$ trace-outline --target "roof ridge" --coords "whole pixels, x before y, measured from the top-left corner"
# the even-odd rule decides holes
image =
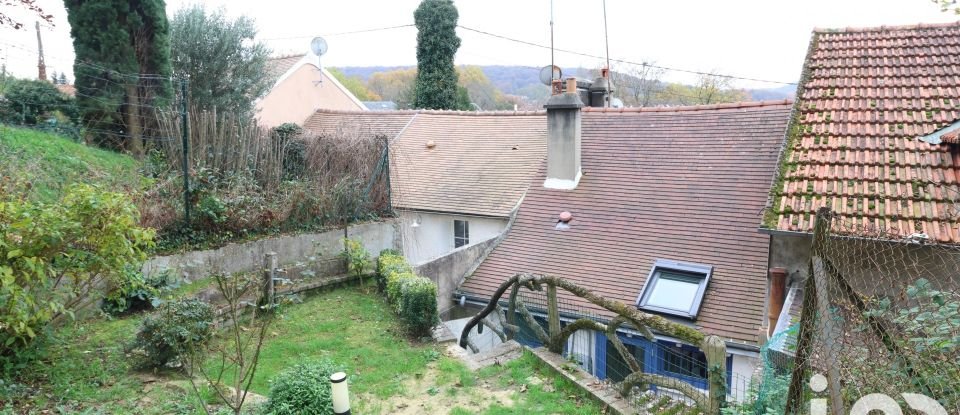
[[[278,60],[287,59],[295,57],[301,58],[305,56],[307,54],[301,53],[291,53],[291,54],[272,56],[267,58],[267,60]]]
[[[546,114],[546,110],[521,110],[515,111],[511,110],[495,111],[472,111],[450,110],[418,110],[414,109],[392,110],[348,110],[326,109],[316,109],[315,113],[354,115],[360,115],[364,114],[371,115],[413,115],[418,114],[441,115],[470,116],[519,116],[542,115]]]
[[[695,105],[671,107],[653,107],[619,108],[583,107],[584,112],[608,112],[615,113],[638,112],[680,112],[703,111],[729,109],[752,108],[775,106],[788,106],[793,105],[794,100],[790,99],[783,99],[779,100],[749,101],[728,103],[712,104]]]
[[[920,23],[909,25],[885,25],[869,27],[857,27],[835,28],[825,28],[817,27],[813,29],[813,33],[850,33],[877,32],[901,30],[907,30],[930,29],[955,27],[960,28],[960,21],[944,23]]]

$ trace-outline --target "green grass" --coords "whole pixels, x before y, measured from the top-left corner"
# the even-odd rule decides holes
[[[29,181],[31,185],[30,197],[35,200],[46,202],[52,202],[58,199],[63,188],[68,184],[81,182],[101,185],[110,190],[122,191],[140,188],[142,178],[138,171],[139,163],[131,157],[114,152],[98,149],[57,135],[26,129],[0,125],[0,177],[9,177]]]
[[[271,379],[284,369],[304,360],[329,358],[348,369],[354,413],[390,413],[396,403],[424,404],[435,414],[528,414],[532,413],[587,414],[601,413],[601,408],[567,380],[555,375],[529,352],[515,361],[473,372],[457,359],[443,355],[441,346],[409,339],[401,330],[396,317],[380,297],[359,287],[347,287],[310,296],[301,303],[285,306],[263,350],[252,391],[268,396]],[[184,377],[174,370],[156,372],[136,370],[124,347],[133,340],[143,314],[117,319],[99,318],[71,323],[57,332],[55,338],[43,347],[42,357],[13,381],[28,386],[30,390],[13,393],[1,386],[11,384],[9,379],[0,384],[0,414],[14,413],[41,414],[45,409],[53,413],[119,414],[198,414],[197,401]],[[494,394],[510,397],[510,405],[504,405],[490,398]],[[180,289],[193,292],[198,288],[194,284]]]

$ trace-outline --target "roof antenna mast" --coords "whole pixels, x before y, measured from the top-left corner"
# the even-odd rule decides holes
[[[610,95],[610,69],[609,46],[607,26],[606,0],[602,0],[603,8],[604,28],[606,60],[606,67],[602,74],[603,78],[608,78],[606,84],[606,89],[604,99],[604,107],[610,107],[611,98]]]
[[[550,34],[551,68],[550,73],[551,71],[551,94],[554,95],[559,94],[561,89],[561,82],[555,75],[554,46],[554,23],[553,0],[550,0]]]
[[[40,24],[38,20],[35,26],[37,35],[38,47],[38,79],[42,81],[46,81],[47,80],[43,49],[40,28]]]

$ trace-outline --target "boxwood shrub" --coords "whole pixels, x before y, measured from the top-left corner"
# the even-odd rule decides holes
[[[424,336],[429,334],[430,330],[439,320],[436,301],[437,287],[431,280],[416,275],[410,266],[399,252],[392,250],[385,250],[380,253],[377,263],[378,285],[385,294],[390,305],[400,317],[404,325],[411,334],[417,336]]]
[[[401,288],[399,314],[403,323],[412,336],[428,336],[432,327],[439,321],[437,307],[437,286],[430,279],[414,275],[401,280]]]
[[[344,369],[329,360],[322,360],[314,362],[300,363],[283,371],[275,378],[271,382],[268,400],[262,412],[267,415],[280,415],[313,414],[322,415],[333,414],[332,399],[329,379],[331,375]]]

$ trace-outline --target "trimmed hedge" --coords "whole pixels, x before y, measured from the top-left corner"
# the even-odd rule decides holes
[[[377,260],[377,282],[379,290],[386,294],[389,302],[396,307],[399,297],[399,285],[395,285],[393,291],[390,290],[391,285],[390,280],[397,280],[399,274],[406,273],[412,273],[412,269],[407,263],[401,254],[394,250],[383,250]]]
[[[410,333],[415,336],[428,336],[432,328],[439,320],[437,309],[437,286],[429,279],[416,275],[401,280],[401,288],[399,314]]]
[[[410,334],[417,336],[424,336],[429,334],[431,329],[439,320],[436,297],[437,293],[437,285],[430,280],[414,274],[411,267],[396,250],[385,250],[380,253],[377,263],[377,281],[391,306],[400,317]]]

